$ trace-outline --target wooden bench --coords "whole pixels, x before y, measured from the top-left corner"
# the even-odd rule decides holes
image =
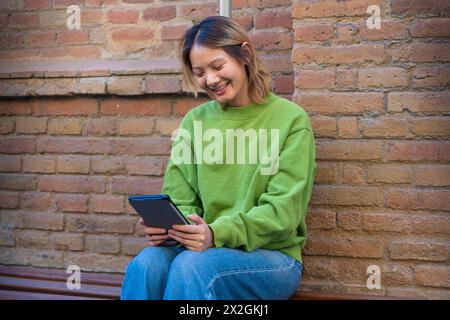
[[[121,285],[124,276],[120,274],[111,274],[87,272],[81,272],[81,288],[70,290],[66,284],[67,278],[71,275],[60,269],[48,269],[18,266],[0,266],[0,300],[26,300],[30,299],[37,300],[102,300],[106,299],[111,300],[116,300],[120,298]],[[295,295],[291,297],[291,300],[372,300],[395,299],[391,297],[386,297],[363,295],[358,295],[324,292],[313,292],[300,290]]]

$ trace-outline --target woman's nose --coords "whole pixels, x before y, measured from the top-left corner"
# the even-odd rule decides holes
[[[214,86],[218,84],[219,84],[220,80],[218,76],[214,74],[207,74],[206,82],[207,86]]]

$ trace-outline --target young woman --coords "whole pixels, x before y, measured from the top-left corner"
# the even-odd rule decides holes
[[[162,193],[168,194],[183,214],[192,221],[192,225],[176,225],[170,230],[146,227],[149,246],[131,261],[127,268],[122,290],[122,299],[288,299],[298,288],[302,275],[301,252],[306,240],[305,218],[316,170],[314,136],[307,113],[299,106],[270,92],[270,75],[262,65],[250,40],[243,29],[229,18],[216,16],[207,18],[191,27],[185,34],[180,48],[184,79],[197,98],[199,89],[203,90],[213,99],[193,109],[184,116],[173,142],[171,156],[165,173]],[[167,245],[170,240],[176,240],[180,245]]]

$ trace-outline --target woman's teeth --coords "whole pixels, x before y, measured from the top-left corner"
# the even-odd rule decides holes
[[[226,87],[227,86],[229,82],[226,82],[226,83],[221,86],[222,87],[215,88],[211,88],[211,90],[215,91],[219,91]]]

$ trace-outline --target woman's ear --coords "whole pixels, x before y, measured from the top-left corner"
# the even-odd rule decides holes
[[[251,55],[252,57],[251,51],[252,53],[250,46],[251,45],[247,42],[243,42],[241,46],[241,50],[245,52],[246,52],[248,60],[248,63],[250,63]]]

